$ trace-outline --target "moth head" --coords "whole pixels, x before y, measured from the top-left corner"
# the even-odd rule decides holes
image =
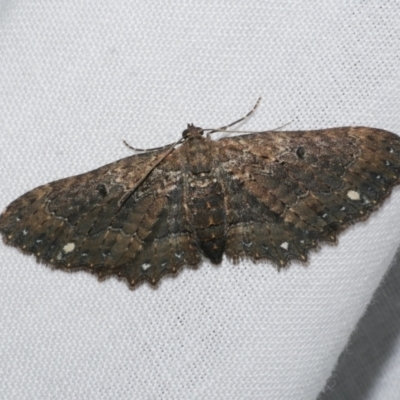
[[[185,139],[189,138],[202,136],[204,134],[204,130],[202,128],[194,126],[193,124],[188,124],[186,129],[182,132],[182,137]]]

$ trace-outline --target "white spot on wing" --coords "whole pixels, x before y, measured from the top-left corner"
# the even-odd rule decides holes
[[[353,190],[350,190],[347,192],[347,196],[352,200],[360,200],[360,194],[357,192]]]
[[[71,252],[75,249],[75,243],[71,242],[69,243],[68,243],[62,248],[64,249],[62,249],[65,254],[67,254]]]
[[[280,247],[286,250],[288,250],[289,243],[288,242],[284,242],[282,243],[281,243]]]
[[[143,263],[145,264],[142,264],[141,268],[145,271],[151,267],[151,265],[147,263]]]

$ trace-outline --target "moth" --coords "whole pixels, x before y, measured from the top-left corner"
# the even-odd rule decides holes
[[[365,219],[380,206],[399,182],[400,170],[400,137],[385,130],[363,127],[345,127],[308,131],[265,131],[213,140],[211,134],[216,131],[224,131],[247,118],[255,108],[249,114],[234,123],[215,130],[188,125],[177,143],[135,154],[86,173],[52,182],[29,191],[11,203],[0,216],[0,231],[6,244],[16,247],[24,253],[34,255],[38,261],[63,270],[86,270],[102,278],[113,275],[125,279],[131,287],[144,280],[155,286],[163,275],[177,272],[183,265],[196,266],[205,258],[216,264],[220,263],[224,255],[235,263],[246,257],[254,261],[267,260],[281,269],[294,260],[305,263],[310,251],[325,242],[336,242],[338,234],[354,223]]]

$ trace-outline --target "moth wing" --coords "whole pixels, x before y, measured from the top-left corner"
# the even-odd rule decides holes
[[[175,271],[184,264],[197,265],[199,258],[193,251],[194,241],[188,232],[186,218],[183,208],[179,159],[174,152],[154,168],[165,153],[165,149],[128,157],[86,173],[52,182],[29,191],[11,203],[0,217],[0,230],[6,243],[19,248],[23,252],[35,255],[37,260],[58,268],[74,270],[84,269],[97,274],[101,277],[114,274],[126,278],[131,285],[146,279],[155,284],[163,274]],[[137,189],[133,188],[145,177]]]
[[[320,242],[335,242],[338,234],[354,222],[366,219],[372,211],[379,207],[395,185],[399,183],[400,159],[400,137],[384,130],[360,127],[345,127],[315,131],[267,132],[222,139],[218,142],[221,162],[220,173],[224,180],[227,193],[228,225],[226,255],[236,261],[245,256],[254,259],[270,259],[279,266],[284,266],[292,259],[306,260],[309,250],[316,247]]]

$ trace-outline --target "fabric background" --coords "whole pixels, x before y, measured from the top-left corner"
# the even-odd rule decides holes
[[[311,129],[353,125],[377,127],[400,133],[400,3],[391,1],[299,1],[295,2],[183,1],[153,2],[127,1],[1,1],[0,8],[0,209],[28,190],[53,180],[87,171],[131,154],[120,139],[139,147],[156,147],[177,140],[188,121],[204,127],[218,127],[245,115],[260,95],[264,97],[259,109],[243,128],[264,130],[292,122],[287,129]],[[132,292],[119,280],[110,279],[100,284],[91,274],[53,271],[12,249],[0,244],[0,356],[0,397],[6,399],[125,399],[199,399],[315,399],[328,383],[320,399],[399,399],[400,347],[400,263],[397,257],[376,296],[372,296],[388,270],[400,242],[400,192],[398,188],[379,211],[341,235],[338,246],[326,246],[312,255],[308,267],[297,264],[279,273],[268,263],[254,265],[247,261],[235,266],[226,260],[218,267],[205,262],[198,270],[185,269],[175,278],[164,278],[157,289],[142,285]]]

